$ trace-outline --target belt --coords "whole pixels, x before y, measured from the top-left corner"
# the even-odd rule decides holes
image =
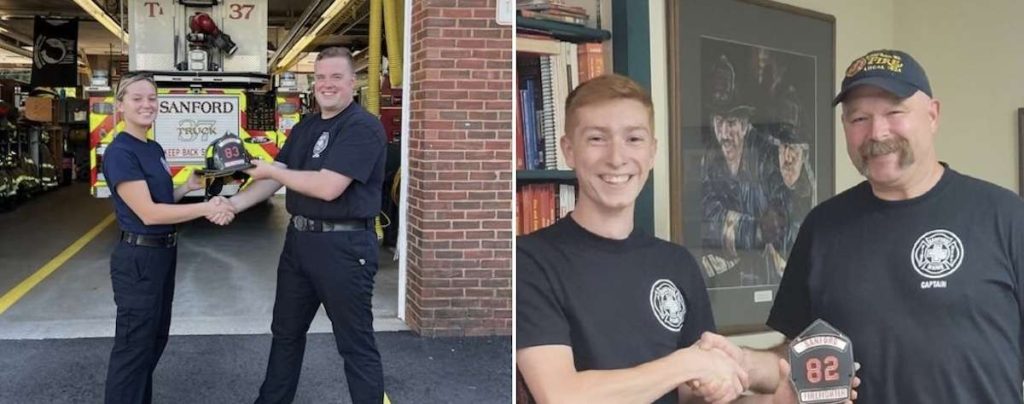
[[[312,219],[297,215],[292,216],[291,223],[296,230],[306,232],[328,232],[351,231],[359,231],[372,229],[372,219],[329,220],[322,220]]]
[[[137,246],[155,247],[168,248],[176,246],[177,242],[177,233],[170,233],[158,235],[137,234],[123,231],[120,239],[130,245]]]

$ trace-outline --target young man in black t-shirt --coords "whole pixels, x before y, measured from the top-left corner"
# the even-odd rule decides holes
[[[591,80],[572,92],[566,102],[566,128],[560,144],[569,166],[575,170],[580,192],[573,213],[549,227],[517,240],[516,284],[517,302],[517,364],[533,396],[542,402],[687,402],[698,400],[697,392],[713,403],[735,398],[746,386],[746,376],[734,359],[719,350],[690,347],[703,333],[715,329],[705,285],[694,258],[685,248],[657,239],[633,227],[634,203],[653,166],[657,144],[652,131],[653,110],[650,98],[636,83],[626,77],[610,75]],[[686,383],[700,383],[696,393]]]
[[[292,216],[278,266],[277,284],[271,329],[273,336],[266,374],[255,403],[290,403],[295,396],[304,354],[307,330],[321,304],[330,318],[337,347],[345,362],[344,369],[352,402],[380,404],[384,399],[382,366],[373,331],[372,299],[374,279],[378,266],[378,249],[373,220],[380,209],[385,160],[385,135],[379,120],[353,101],[355,78],[352,57],[348,49],[334,47],[321,50],[314,65],[316,98],[321,111],[298,122],[274,163],[255,161],[256,167],[247,171],[256,181],[230,200],[241,211],[271,196],[283,186],[287,187],[286,208]]]
[[[858,390],[858,403],[1020,403],[1022,395],[1022,331],[1024,292],[1024,203],[1012,192],[959,173],[937,159],[934,144],[940,111],[922,67],[909,55],[901,51],[881,50],[868,53],[852,63],[834,104],[842,103],[842,118],[850,159],[867,180],[812,209],[801,228],[767,324],[792,339],[818,317],[827,321],[851,337],[863,384]],[[777,358],[772,354],[748,351],[746,365],[754,368]],[[719,340],[707,344],[730,350]]]

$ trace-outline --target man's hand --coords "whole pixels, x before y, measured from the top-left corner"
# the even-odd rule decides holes
[[[798,402],[790,377],[790,364],[784,359],[779,359],[779,385],[774,394],[772,400],[772,404],[794,404]],[[861,380],[855,376],[851,382],[851,399],[846,401],[844,404],[853,404],[853,400],[856,400],[857,396],[856,388],[860,386]],[[855,363],[854,369],[855,373],[860,367],[860,363]]]
[[[693,359],[701,364],[701,376],[687,382],[695,394],[700,396],[709,403],[727,403],[737,399],[745,390],[750,381],[747,372],[727,353],[718,349],[705,350],[697,346],[692,346],[687,350],[693,350]]]
[[[205,180],[194,171],[193,171],[189,177],[185,185],[189,191],[194,191],[204,189],[205,185]]]
[[[208,205],[208,213],[206,214],[206,218],[215,224],[223,226],[228,224],[233,220],[237,210],[229,200],[220,196],[218,196],[205,203]]]
[[[243,171],[247,174],[254,180],[256,180],[268,178],[272,178],[272,173],[274,168],[273,164],[259,159],[254,159],[252,163],[254,167]]]
[[[733,361],[746,373],[747,377],[743,379],[740,392],[746,391],[750,387],[749,382],[749,360],[746,351],[732,343],[726,337],[710,332],[704,332],[696,345],[701,349],[707,351],[717,351],[726,355]],[[721,396],[721,385],[708,385],[699,380],[688,381],[689,387],[697,394],[705,398],[706,401],[713,402],[718,401],[710,399],[713,397]]]
[[[746,351],[734,344],[725,337],[721,335],[706,331],[701,335],[701,339],[696,343],[700,348],[706,350],[717,349],[722,351],[728,355],[745,369],[749,368],[749,359]]]

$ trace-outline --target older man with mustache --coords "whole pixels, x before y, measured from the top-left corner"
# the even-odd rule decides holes
[[[1024,202],[1010,191],[960,173],[939,161],[934,145],[939,126],[940,102],[934,98],[923,68],[906,52],[878,49],[852,62],[834,104],[842,104],[842,119],[850,160],[868,180],[815,207],[803,222],[767,324],[792,339],[815,319],[822,318],[846,333],[853,342],[861,380],[858,403],[1021,403],[1024,330]],[[758,374],[773,375],[773,365],[787,345],[781,345],[774,352],[730,351],[745,364],[753,384],[778,382]],[[703,343],[728,349],[725,339],[708,334]]]

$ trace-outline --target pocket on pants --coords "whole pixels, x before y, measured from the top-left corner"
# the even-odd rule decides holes
[[[379,247],[377,242],[377,238],[375,232],[371,231],[353,233],[352,241],[350,245],[354,255],[358,256],[358,262],[359,266],[369,273],[371,280],[376,273],[379,265],[378,252]]]
[[[370,231],[355,231],[351,232],[323,233],[328,237],[326,246],[330,251],[330,267],[342,270],[351,277],[372,283],[373,278],[377,272],[378,258],[376,239],[375,234]]]
[[[145,301],[145,297],[131,296],[116,296],[117,306],[115,325],[115,340],[130,346],[151,344],[156,340],[160,328],[158,312],[155,307],[155,303]]]
[[[119,293],[115,290],[114,297],[115,303],[118,308],[122,308],[136,310],[147,310],[154,307],[156,303],[157,297],[153,295],[138,293]]]
[[[152,257],[138,247],[119,245],[111,257],[111,280],[115,303],[119,308],[134,309],[149,309],[155,306],[157,295],[158,290],[153,290],[153,282],[145,278],[147,267],[152,265],[150,261]]]

